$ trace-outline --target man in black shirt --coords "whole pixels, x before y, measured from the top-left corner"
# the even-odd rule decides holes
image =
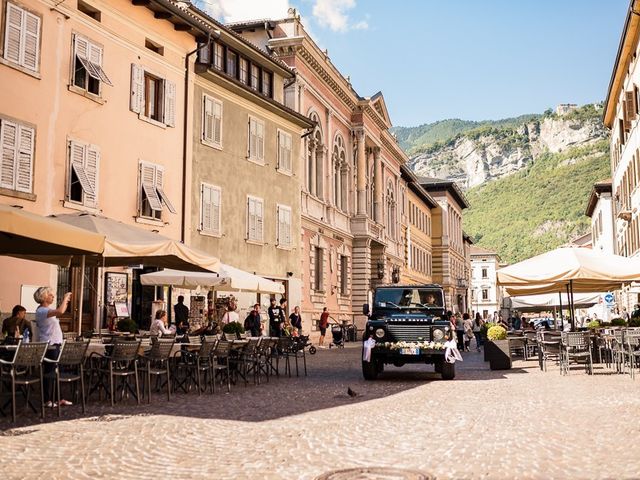
[[[189,309],[184,303],[184,296],[180,295],[178,298],[178,303],[174,307],[175,318],[176,332],[177,335],[182,335],[188,332],[189,328],[189,324],[188,320],[189,316]]]

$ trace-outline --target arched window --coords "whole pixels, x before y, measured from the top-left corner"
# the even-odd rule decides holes
[[[309,113],[309,118],[317,124],[312,135],[309,136],[307,152],[307,171],[306,180],[307,190],[312,194],[322,198],[323,190],[323,183],[322,178],[324,155],[324,147],[322,139],[322,132],[320,126],[319,116],[315,112]]]
[[[396,238],[396,204],[395,193],[393,184],[390,180],[387,185],[386,200],[386,217],[387,225],[388,237],[394,239]]]
[[[343,211],[348,211],[348,172],[349,168],[346,161],[346,152],[344,138],[338,133],[334,141],[332,156],[333,190],[333,203],[336,208]]]

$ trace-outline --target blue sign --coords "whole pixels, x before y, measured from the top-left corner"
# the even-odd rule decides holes
[[[612,293],[608,293],[604,295],[604,301],[608,304],[613,304],[615,300],[614,296]]]

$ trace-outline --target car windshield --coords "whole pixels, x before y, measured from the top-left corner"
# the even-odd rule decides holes
[[[405,287],[403,288],[382,288],[377,290],[374,301],[376,307],[381,308],[443,308],[443,303],[442,292],[436,289],[418,288]]]

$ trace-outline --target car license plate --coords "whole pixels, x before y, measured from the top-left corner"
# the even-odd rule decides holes
[[[409,348],[402,348],[400,353],[403,355],[419,355],[420,353],[420,349],[416,347],[413,347]]]

